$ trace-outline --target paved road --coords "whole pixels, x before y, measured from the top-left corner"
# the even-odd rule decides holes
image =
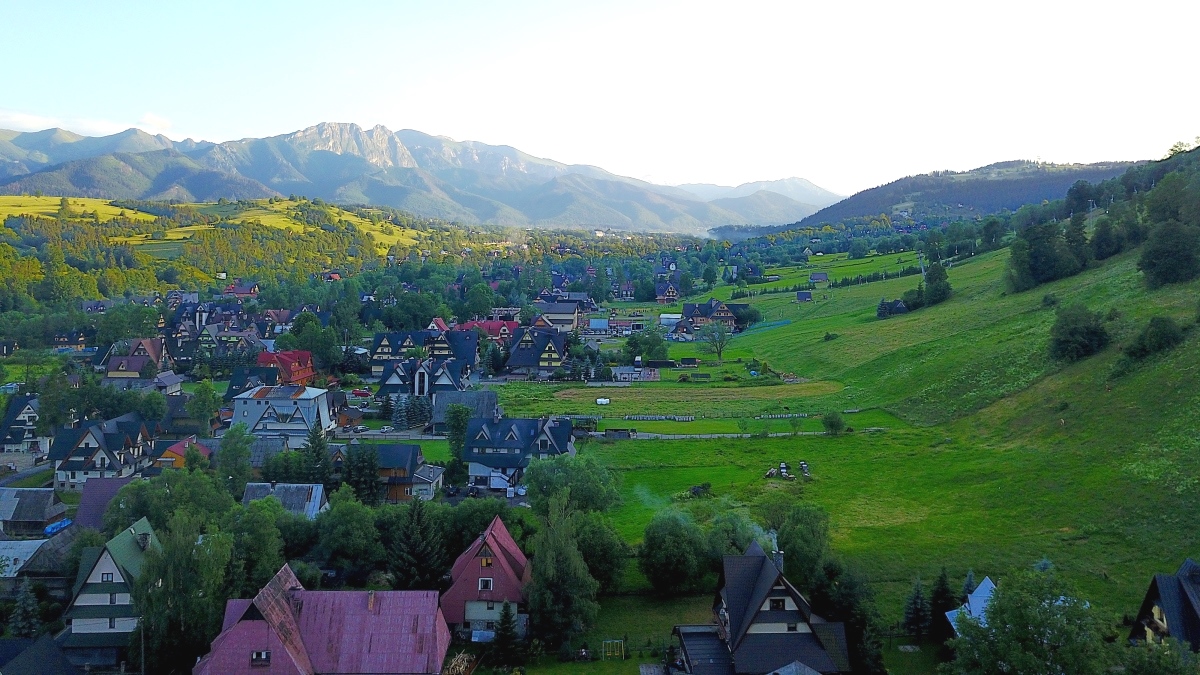
[[[4,477],[0,481],[0,487],[9,485],[14,482],[18,481],[29,476],[52,469],[50,463],[34,466],[29,468]],[[52,479],[52,474],[48,474],[48,480]]]

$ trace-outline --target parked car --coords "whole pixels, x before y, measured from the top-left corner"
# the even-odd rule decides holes
[[[359,397],[371,397],[371,392],[366,389],[354,389],[352,392],[353,395]]]
[[[341,428],[342,432],[347,433],[351,432],[353,430],[352,429],[351,425],[346,425]]]
[[[359,425],[354,428],[354,433],[361,433],[369,431],[369,427],[363,425]]]
[[[458,495],[460,491],[460,487],[453,485],[449,485],[445,487],[445,494],[450,497],[453,497]]]
[[[380,430],[381,433],[391,433],[395,431],[394,427],[392,426],[383,426]]]

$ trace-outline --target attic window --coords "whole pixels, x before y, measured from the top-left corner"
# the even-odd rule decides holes
[[[250,664],[251,667],[269,667],[271,664],[271,651],[253,651],[251,655]]]
[[[784,599],[770,599],[770,611],[785,611],[785,603]]]
[[[104,583],[113,582],[113,573],[102,573],[102,577],[101,581]]]
[[[485,557],[481,559],[481,568],[490,568],[493,564],[493,558],[489,557]]]

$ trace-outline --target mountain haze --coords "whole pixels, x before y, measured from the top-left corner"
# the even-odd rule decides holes
[[[736,187],[730,187],[711,184],[686,184],[677,186],[707,201],[726,198],[746,197],[762,191],[783,195],[803,204],[813,205],[819,209],[841,201],[844,197],[820,187],[803,178],[792,177],[773,181],[760,181],[742,184]]]
[[[691,191],[620,176],[591,165],[573,165],[536,157],[509,146],[455,140],[411,130],[392,131],[380,125],[366,129],[353,124],[323,123],[290,134],[217,143],[172,140],[133,129],[106,137],[86,137],[59,129],[28,133],[0,131],[0,193],[35,192],[109,198],[213,199],[298,194],[344,203],[389,205],[424,216],[470,223],[484,222],[518,226],[579,226],[702,234],[712,227],[734,224],[776,225],[795,221],[815,211],[817,207],[791,198],[777,191],[758,194],[758,190],[727,193],[720,202],[708,203]],[[802,180],[821,194],[830,194]]]

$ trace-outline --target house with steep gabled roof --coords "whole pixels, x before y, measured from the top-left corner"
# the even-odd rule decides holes
[[[83,550],[70,604],[64,616],[71,624],[60,641],[64,650],[74,664],[94,670],[115,669],[125,658],[131,635],[137,628],[140,616],[131,599],[132,586],[142,574],[148,549],[160,547],[148,519],[144,517],[108,541],[103,547],[90,547]]]
[[[1172,638],[1189,647],[1192,652],[1200,654],[1200,564],[1188,557],[1174,574],[1155,574],[1136,617],[1129,638],[1131,642],[1159,643],[1168,638]]]
[[[438,333],[434,331],[409,331],[399,332],[376,333],[370,351],[371,376],[378,377],[382,375],[388,361],[403,360],[410,358],[410,351],[414,349],[426,350],[428,356],[429,347]]]
[[[121,488],[133,480],[133,475],[119,478],[93,478],[84,483],[81,492],[80,501],[73,521],[82,527],[104,530],[103,517],[109,505]]]
[[[736,326],[736,317],[728,304],[711,297],[706,303],[685,303],[682,318],[689,321],[694,329],[698,329],[711,322],[718,322],[723,323],[732,331]]]
[[[675,626],[674,633],[680,642],[680,659],[684,672],[694,675],[769,675],[789,666],[803,673],[809,672],[792,665],[797,664],[822,675],[851,672],[844,625],[839,622],[829,622],[813,612],[810,603],[782,574],[782,559],[768,556],[757,542],[752,542],[744,555],[724,555],[718,589],[713,605],[715,624]]]
[[[807,282],[811,284],[825,283],[829,283],[829,276],[827,272],[811,272]]]
[[[540,301],[534,303],[533,307],[548,325],[560,332],[567,333],[580,329],[584,315],[579,303],[575,302],[544,302]]]
[[[303,350],[293,350],[280,352],[260,352],[256,358],[256,366],[262,368],[270,368],[278,370],[277,383],[284,385],[310,385],[315,378],[316,373],[311,352]]]
[[[656,300],[658,304],[673,304],[679,300],[680,296],[679,289],[675,283],[671,281],[661,281],[656,284],[655,288]]]
[[[144,422],[138,413],[132,412],[110,420],[87,422],[77,428],[62,428],[55,435],[48,456],[55,469],[54,488],[78,491],[90,477],[120,477],[132,475],[151,464],[154,439],[158,432],[157,424],[152,428]]]
[[[531,327],[518,329],[511,344],[506,368],[509,372],[533,376],[540,375],[547,376],[556,370],[562,367],[567,355],[566,334],[551,330],[543,330]]]
[[[309,431],[316,426],[326,432],[335,428],[336,424],[329,405],[328,392],[323,389],[294,385],[273,386],[262,386],[246,391],[234,397],[232,424],[244,423],[251,433],[288,436],[290,447],[298,448],[302,446]]]
[[[519,327],[519,322],[515,321],[495,320],[480,320],[478,321],[470,321],[457,326],[452,330],[459,331],[481,330],[486,334],[489,341],[499,344],[505,344],[509,342]]]
[[[3,419],[0,423],[0,449],[4,452],[47,452],[53,440],[48,436],[38,436],[36,426],[38,418],[39,402],[38,397],[30,395],[16,395],[11,398]]]
[[[488,418],[472,418],[468,424],[463,458],[468,464],[470,485],[493,489],[506,489],[517,485],[531,460],[565,454],[574,455],[576,451],[572,434],[572,421],[568,418],[506,418],[495,415]]]
[[[985,576],[975,589],[968,595],[965,602],[960,608],[946,612],[945,617],[953,629],[955,636],[959,635],[958,626],[959,618],[965,616],[986,626],[986,611],[996,587],[995,583],[989,578]]]
[[[500,517],[496,516],[487,527],[455,561],[450,571],[450,586],[441,597],[442,611],[451,630],[466,638],[480,637],[490,640],[499,621],[503,603],[509,601],[517,618],[518,635],[524,636],[529,618],[525,609],[524,589],[530,578],[530,568],[528,560],[511,536]]]
[[[331,675],[375,673],[402,673],[410,675],[439,675],[452,638],[438,603],[437,591],[306,590],[286,563],[253,599],[228,599],[221,632],[212,642],[210,652],[196,663],[192,675],[231,675],[263,673],[285,673],[301,675]]]
[[[0,488],[0,532],[10,537],[42,536],[46,527],[63,519],[67,510],[67,505],[63,503],[52,488]]]

